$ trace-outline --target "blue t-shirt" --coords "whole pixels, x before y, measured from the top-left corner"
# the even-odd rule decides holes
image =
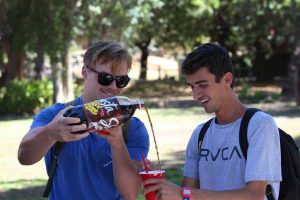
[[[100,137],[92,132],[89,136],[78,141],[67,142],[60,153],[55,176],[54,177],[53,184],[50,195],[50,199],[65,200],[72,200],[76,199],[81,200],[121,199],[120,195],[117,190],[114,183],[112,163],[111,152],[110,146],[106,139]],[[131,159],[136,160],[141,160],[142,153],[147,156],[149,149],[149,136],[143,123],[137,118],[133,117],[129,128],[127,146]],[[64,108],[64,104],[58,103],[50,107],[44,109],[34,118],[30,129],[46,125],[55,117],[58,112]],[[48,174],[49,174],[54,147],[52,147],[45,156],[45,161]],[[82,98],[80,97],[76,99],[75,105],[82,105]]]

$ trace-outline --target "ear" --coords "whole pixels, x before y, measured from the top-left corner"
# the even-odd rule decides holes
[[[87,68],[84,66],[83,65],[81,72],[83,79],[86,79],[87,77]]]
[[[233,80],[233,76],[231,72],[226,72],[228,73],[224,74],[224,78],[223,76],[226,85],[230,87],[232,84]]]

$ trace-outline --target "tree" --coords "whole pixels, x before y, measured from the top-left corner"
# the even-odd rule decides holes
[[[153,1],[137,0],[136,6],[130,9],[129,13],[131,16],[131,26],[128,27],[126,35],[131,44],[137,47],[141,52],[140,62],[141,64],[140,79],[145,80],[147,76],[147,61],[149,54],[149,47],[150,45],[162,47],[175,53],[174,49],[184,48],[199,41],[199,34],[200,30],[191,29],[191,24],[195,25],[198,16],[192,12],[197,9],[197,1],[180,1],[176,0],[162,1],[157,0]]]
[[[149,46],[155,37],[157,37],[161,27],[161,19],[158,15],[162,6],[163,6],[163,2],[159,0],[148,1],[144,0],[136,0],[136,6],[129,10],[131,21],[131,25],[128,27],[126,35],[128,39],[130,44],[138,47],[141,52],[141,56],[140,60],[141,66],[140,77],[139,75],[140,80],[146,80],[147,76],[147,61],[149,53]]]
[[[69,0],[65,1],[53,0],[49,5],[49,9],[48,11],[50,18],[49,30],[51,30],[52,40],[48,43],[46,47],[46,51],[49,55],[51,60],[52,70],[52,78],[54,89],[54,95],[53,100],[54,102],[74,99],[73,83],[72,70],[69,64],[68,52],[70,47],[71,41],[74,35],[73,29],[76,23],[75,18],[75,14],[77,10],[77,5],[76,7],[77,0]]]
[[[1,51],[1,57],[3,58],[4,55],[6,55],[8,61],[3,66],[3,74],[0,78],[0,84],[6,84],[10,81],[16,78],[22,79],[23,75],[23,69],[24,53],[24,48],[29,35],[27,30],[31,29],[28,26],[29,16],[28,12],[29,10],[30,0],[19,0],[5,1],[0,1],[1,15],[0,19],[1,35],[0,39]],[[3,59],[1,62],[3,63]]]
[[[291,11],[293,14],[292,18],[294,26],[294,33],[292,36],[294,42],[293,51],[288,68],[288,73],[287,75],[288,77],[283,86],[283,93],[287,96],[294,97],[296,102],[296,105],[299,106],[300,104],[300,83],[299,79],[300,73],[299,67],[300,69],[300,9],[300,5],[295,2],[297,1],[293,0],[291,6]]]
[[[128,27],[130,20],[128,10],[135,5],[133,0],[122,1],[112,0],[94,0],[84,1],[80,1],[77,16],[77,24],[75,29],[76,36],[79,42],[81,38],[82,39],[87,39],[89,44],[95,40],[109,40],[124,41],[124,30]]]

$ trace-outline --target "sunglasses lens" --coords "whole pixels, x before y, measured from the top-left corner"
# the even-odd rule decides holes
[[[123,88],[127,86],[130,80],[130,79],[127,75],[123,76],[114,76],[104,72],[100,72],[99,74],[98,72],[98,83],[102,85],[106,86],[110,85],[113,81],[114,80],[116,80],[116,86],[119,88]]]
[[[116,80],[116,86],[119,88],[123,88],[127,86],[130,80],[130,79],[127,75],[125,76],[120,76],[115,78]]]
[[[110,85],[113,81],[114,79],[111,75],[99,73],[98,76],[98,83],[102,85],[106,86]]]

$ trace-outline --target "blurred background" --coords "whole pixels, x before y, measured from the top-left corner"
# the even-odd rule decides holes
[[[300,0],[231,0],[225,1],[217,0],[64,0],[0,0],[0,164],[0,199],[39,199],[47,177],[43,161],[33,166],[21,166],[17,160],[17,150],[20,140],[28,130],[33,116],[41,109],[56,102],[67,102],[80,95],[82,82],[81,71],[83,55],[88,46],[99,40],[117,41],[126,46],[134,57],[134,63],[129,75],[133,79],[123,95],[135,98],[141,98],[145,100],[152,118],[164,167],[170,169],[168,177],[178,184],[180,180],[185,146],[194,127],[199,123],[206,121],[210,116],[204,113],[192,99],[191,92],[185,85],[185,78],[180,75],[180,64],[186,54],[202,43],[211,42],[219,43],[228,49],[235,66],[236,91],[243,103],[260,108],[274,116],[277,123],[294,137],[299,145],[300,99]],[[139,111],[135,114],[144,120],[151,134],[144,112]],[[156,155],[153,142],[149,158],[156,160]]]

